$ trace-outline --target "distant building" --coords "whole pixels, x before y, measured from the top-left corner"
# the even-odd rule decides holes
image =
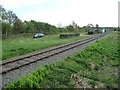
[[[100,29],[99,32],[102,33],[106,32],[106,30],[104,29]]]

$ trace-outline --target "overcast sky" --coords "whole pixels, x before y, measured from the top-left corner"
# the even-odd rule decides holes
[[[75,21],[78,25],[82,27],[83,26],[88,25],[86,24],[92,23],[93,25],[97,24],[100,26],[106,26],[117,27],[118,25],[118,4],[119,0],[1,0],[2,4],[3,7],[7,10],[12,10],[22,21],[27,20],[27,21],[31,20],[35,20],[37,21],[50,23],[50,24],[58,26],[60,23],[64,26],[68,25],[73,21]]]

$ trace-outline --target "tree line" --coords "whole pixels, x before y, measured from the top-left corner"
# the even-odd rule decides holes
[[[2,13],[2,20],[1,18],[0,23],[2,23],[2,34],[6,36],[12,35],[15,34],[30,33],[42,33],[47,35],[50,34],[57,34],[67,32],[72,32],[76,33],[85,32],[90,30],[99,29],[99,25],[97,24],[96,23],[95,28],[93,24],[89,24],[85,26],[82,28],[77,25],[78,24],[73,21],[72,22],[70,25],[63,27],[62,26],[60,23],[58,27],[57,27],[48,23],[42,22],[38,22],[34,20],[26,21],[22,21],[13,11],[9,10],[7,12],[7,9],[6,11],[4,7],[0,6],[0,8],[2,12],[1,15]]]
[[[57,27],[48,23],[42,22],[38,22],[34,20],[28,21],[26,21],[22,22],[22,21],[14,12],[10,10],[6,11],[5,8],[4,9],[1,5],[0,8],[1,6],[2,16],[2,21],[1,19],[2,25],[2,34],[7,35],[5,36],[14,34],[29,33],[36,33],[40,32],[46,34],[54,34],[64,32],[78,32],[79,26],[77,26],[77,25],[73,20],[72,24],[69,25],[65,27]]]

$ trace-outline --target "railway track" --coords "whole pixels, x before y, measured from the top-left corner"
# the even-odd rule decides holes
[[[108,34],[108,33],[101,35],[92,37],[90,38],[85,39],[71,43],[64,45],[59,46],[55,48],[50,49],[45,51],[30,55],[16,59],[9,61],[4,62],[0,64],[1,67],[2,65],[2,71],[0,71],[0,74],[6,74],[11,71],[13,71],[22,67],[28,65],[32,63],[34,63],[40,60],[42,60],[46,58],[48,58],[52,56],[63,52],[76,47],[89,42],[92,41],[93,41],[102,37]]]

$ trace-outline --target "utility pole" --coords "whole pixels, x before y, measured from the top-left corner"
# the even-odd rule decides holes
[[[120,0],[118,3],[118,27],[120,27]]]

